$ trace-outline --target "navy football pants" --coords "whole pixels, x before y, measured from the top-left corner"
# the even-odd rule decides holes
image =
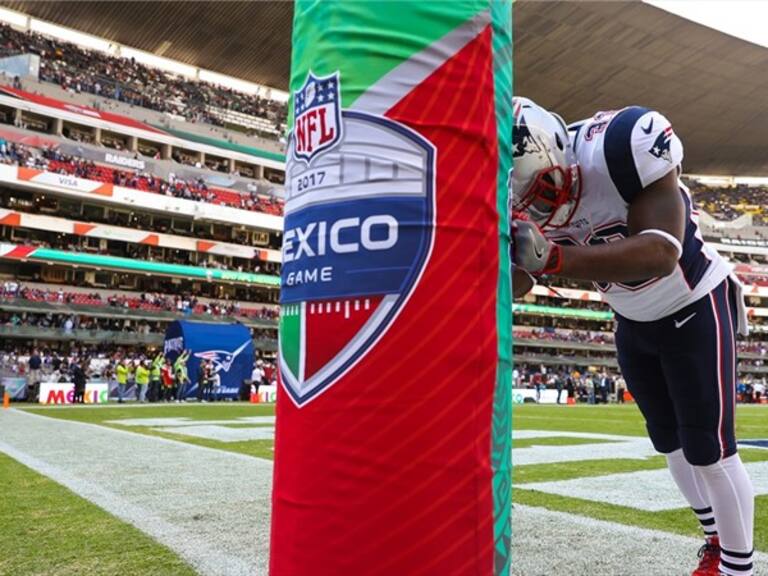
[[[705,466],[736,453],[734,423],[736,372],[735,335],[737,323],[736,290],[731,281],[726,279],[708,295],[665,318],[649,322],[635,322],[619,316],[616,337],[619,363],[628,387],[645,418],[648,432],[656,450],[662,453],[669,453],[681,448],[689,464]]]

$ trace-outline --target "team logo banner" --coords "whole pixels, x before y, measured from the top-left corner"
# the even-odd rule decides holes
[[[298,407],[325,391],[363,357],[390,326],[410,296],[428,260],[434,235],[434,148],[426,139],[403,125],[383,117],[339,108],[339,74],[318,79],[310,73],[303,87],[293,95],[297,110],[296,126],[289,145],[286,185],[285,225],[281,293],[280,358],[281,382]],[[314,110],[314,121],[308,116]]]
[[[236,398],[243,380],[250,380],[254,364],[255,352],[252,337],[248,328],[240,324],[219,324],[184,321],[175,321],[167,326],[164,345],[164,356],[173,363],[185,349],[191,353],[186,365],[191,384],[185,390],[185,396],[190,397],[196,396],[200,363],[204,361],[211,361],[214,373],[220,376],[220,393],[223,397]]]

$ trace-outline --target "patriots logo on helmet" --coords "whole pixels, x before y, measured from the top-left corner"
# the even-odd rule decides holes
[[[532,135],[523,116],[521,116],[518,123],[515,124],[513,128],[513,158],[517,158],[529,153],[536,153],[541,151],[541,148]]]
[[[293,160],[290,149],[286,171],[286,201],[283,239],[279,341],[280,384],[299,408],[326,392],[370,352],[395,321],[415,289],[428,262],[434,239],[435,146],[406,126],[384,117],[353,110],[342,110],[343,135],[340,144],[316,156],[311,165]],[[293,139],[289,146],[298,146],[298,139]]]
[[[247,341],[238,348],[232,352],[221,350],[212,350],[195,353],[194,356],[202,360],[209,360],[213,362],[215,374],[221,371],[228,373],[234,362],[241,352],[246,349],[249,343]]]
[[[661,132],[648,152],[657,158],[665,160],[672,163],[673,159],[671,153],[671,145],[673,130],[671,126],[669,126]]]

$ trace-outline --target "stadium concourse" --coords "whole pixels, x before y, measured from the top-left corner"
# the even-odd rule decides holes
[[[154,402],[162,398],[134,387],[144,369],[163,354],[166,330],[178,320],[247,327],[257,353],[251,378],[272,389],[275,382],[285,174],[285,138],[289,3],[239,3],[231,10],[259,12],[256,18],[211,18],[237,28],[241,46],[271,46],[233,61],[214,48],[207,54],[174,29],[160,54],[202,67],[182,76],[129,53],[132,33],[138,48],[155,50],[160,41],[156,29],[138,39],[134,9],[126,3],[74,3],[66,10],[54,3],[2,2],[26,14],[0,24],[0,383],[13,397],[10,409],[0,412],[0,474],[11,497],[0,502],[0,574],[141,574],[264,575],[267,571],[275,406],[269,403]],[[617,366],[613,316],[592,284],[546,278],[514,306],[514,451],[513,576],[690,574],[700,542],[696,526],[644,434],[644,427]],[[686,183],[693,194],[706,240],[730,261],[746,289],[751,335],[739,342],[738,407],[742,454],[757,488],[756,574],[765,574],[768,549],[768,240],[767,185],[738,176],[768,176],[764,160],[753,150],[723,159],[709,155],[710,136],[691,129],[705,104],[687,112],[685,98],[699,88],[657,105],[693,133]],[[568,114],[580,114],[596,102],[589,82],[612,76],[620,64],[624,82],[600,86],[606,107],[637,101],[628,91],[645,64],[623,71],[636,47],[617,40],[606,68],[595,67],[582,85],[547,94],[534,49],[542,34],[576,34],[570,25],[555,26],[559,18],[598,24],[597,40],[611,33],[610,21],[630,18],[607,3],[556,3],[545,16],[531,3],[523,3],[519,17],[521,59],[514,69],[529,97],[569,102]],[[81,369],[90,383],[111,388],[106,406],[36,406],[42,382],[71,385]],[[698,39],[702,30],[640,3],[633,7],[627,42],[656,22],[661,32],[681,25]],[[174,9],[191,22],[204,10],[221,15],[215,2],[147,5],[147,19]],[[109,48],[94,49],[50,26],[27,29],[37,17],[86,30]],[[702,33],[726,54],[752,54],[753,48],[710,31]],[[740,121],[756,116],[746,104],[725,112]],[[231,77],[203,82],[205,66]],[[575,60],[594,60],[591,43]],[[242,78],[267,86],[237,88]],[[117,407],[119,384],[130,390]],[[659,573],[657,558],[665,558],[665,572]],[[74,559],[71,549],[90,550]],[[49,511],[53,500],[64,513]],[[44,551],[34,539],[47,538]]]

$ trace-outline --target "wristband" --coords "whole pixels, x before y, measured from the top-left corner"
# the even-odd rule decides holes
[[[560,273],[562,269],[563,259],[563,252],[561,246],[553,243],[547,263],[540,273],[542,275],[556,275]]]

